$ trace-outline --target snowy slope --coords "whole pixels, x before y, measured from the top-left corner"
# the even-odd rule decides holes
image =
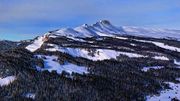
[[[52,32],[55,33],[59,33],[59,35],[67,36],[84,37],[101,36],[115,36],[125,34],[129,35],[142,36],[158,38],[169,38],[180,39],[180,30],[163,29],[151,28],[143,28],[137,27],[123,26],[119,27],[115,26],[108,21],[106,20],[102,20],[98,22],[95,22],[97,23],[91,25],[85,24],[81,25],[83,26],[76,27],[73,29],[69,28],[65,29],[60,29],[56,31]]]
[[[89,36],[114,36],[114,34],[124,34],[126,33],[122,30],[124,29],[121,29],[112,25],[109,21],[105,20],[102,20],[96,23],[97,24],[89,25],[85,24],[81,26],[75,28],[75,30],[81,33],[84,33]]]
[[[122,27],[125,32],[130,35],[141,36],[151,37],[158,38],[172,38],[180,40],[180,30],[163,29],[153,28],[144,28],[136,27],[124,26]]]
[[[180,52],[180,48],[173,46],[167,45],[164,43],[153,41],[139,40],[135,40],[138,41],[147,43],[151,43],[155,45],[164,49],[167,49],[168,50]]]
[[[26,49],[30,50],[32,52],[36,51],[37,49],[41,48],[41,47],[45,41],[44,42],[44,38],[48,37],[49,38],[54,38],[54,39],[62,37],[66,37],[76,41],[83,42],[87,42],[94,43],[92,42],[81,39],[83,38],[97,36],[102,37],[100,36],[105,36],[114,38],[122,40],[129,40],[129,38],[121,36],[118,35],[120,35],[136,33],[140,33],[145,35],[145,34],[149,35],[149,33],[155,35],[159,35],[155,33],[162,33],[160,34],[161,36],[159,37],[166,37],[165,35],[168,33],[176,33],[173,31],[168,30],[166,33],[166,30],[160,29],[159,30],[155,29],[146,29],[142,28],[142,29],[134,27],[130,28],[131,27],[122,27],[120,28],[113,25],[108,21],[104,20],[97,22],[96,24],[90,25],[85,24],[81,26],[74,28],[64,28],[46,33],[44,36],[39,37],[33,41],[33,43],[27,46]],[[120,55],[124,55],[130,57],[136,57],[134,58],[141,57],[148,57],[143,55],[130,52],[126,52],[116,51],[108,49],[96,49],[95,51],[78,48],[74,48],[64,47],[54,44],[53,43],[52,48],[47,48],[46,51],[58,51],[62,52],[67,53],[75,57],[83,57],[92,60],[96,61],[99,60],[112,59],[110,58],[116,59],[116,57]],[[136,41],[148,43],[151,43],[161,48],[167,49],[168,50],[180,52],[180,48],[173,46],[167,45],[164,43],[153,41],[141,40],[133,39]],[[165,56],[159,55],[161,56],[155,56],[151,58],[153,58],[159,60],[170,60]],[[92,52],[88,52],[90,51],[95,52],[94,56],[88,55]],[[130,44],[135,47],[137,46],[134,44]]]
[[[53,70],[58,71],[56,72],[60,74],[64,71],[65,71],[71,74],[74,72],[75,73],[83,74],[84,73],[88,73],[87,68],[82,66],[78,66],[74,64],[68,63],[64,63],[66,64],[62,65],[59,63],[58,62],[58,57],[54,56],[46,56],[38,55],[39,58],[45,57],[47,58],[42,60],[44,60],[45,68],[42,69],[38,67],[36,68],[41,71],[45,70],[49,70],[47,71],[52,72]]]
[[[54,31],[50,31],[50,32],[45,34],[44,36],[47,35],[54,38],[63,36],[75,39],[79,39],[76,37],[86,38],[84,37],[104,36],[113,37],[117,37],[120,35],[127,35],[142,36],[158,38],[169,38],[180,39],[180,30],[176,30],[162,29],[144,28],[133,27],[129,27],[125,26],[119,27],[112,25],[109,21],[105,20],[102,20],[96,23],[91,25],[85,24],[81,26],[73,28],[62,28]],[[38,39],[34,41],[35,42],[25,48],[29,50],[32,52],[36,51],[39,47],[40,48],[43,43],[42,38],[43,40],[43,37],[39,37]],[[157,44],[159,44],[158,42]]]
[[[86,37],[101,36],[115,36],[117,34],[125,34],[124,30],[121,28],[119,28],[113,25],[108,21],[107,20],[103,20],[98,22],[97,23],[92,25],[84,24],[80,26],[73,28],[63,28],[53,31],[50,32],[50,36],[54,35],[59,36],[64,36],[79,37]]]
[[[26,47],[26,49],[32,52],[33,52],[40,48],[43,43],[44,43],[43,38],[44,37],[38,37],[38,39],[34,40],[34,42]]]

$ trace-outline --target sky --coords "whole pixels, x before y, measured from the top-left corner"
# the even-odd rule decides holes
[[[108,20],[113,24],[117,26],[132,26],[156,28],[161,28],[180,29],[180,0],[0,0],[0,39],[15,40],[29,39],[42,34],[48,31],[55,30],[64,27],[74,27],[79,26],[83,24],[91,24],[95,23],[100,20],[104,20],[104,19]]]

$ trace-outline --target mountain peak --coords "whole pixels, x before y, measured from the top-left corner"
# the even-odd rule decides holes
[[[81,25],[84,27],[88,27],[90,25],[86,24]]]
[[[86,37],[103,36],[113,36],[125,34],[131,35],[142,36],[150,37],[161,38],[171,38],[180,39],[179,36],[180,31],[176,30],[170,30],[160,29],[142,28],[137,27],[125,26],[118,27],[113,25],[110,21],[106,20],[101,20],[92,25],[86,24],[84,24],[80,26],[73,28],[62,28],[57,30],[51,31],[50,30],[48,34],[52,34],[50,35],[51,37],[60,36],[78,37]]]
[[[99,23],[107,25],[111,25],[111,22],[107,20],[100,20]]]

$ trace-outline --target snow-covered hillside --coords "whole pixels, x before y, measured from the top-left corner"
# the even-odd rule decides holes
[[[167,38],[180,39],[180,30],[161,29],[146,28],[130,27],[125,26],[119,27],[112,25],[109,21],[105,20],[102,20],[96,23],[91,25],[85,24],[81,26],[77,27],[73,29],[74,28],[63,28],[53,31],[51,31],[47,33],[41,37],[39,37],[35,40],[34,40],[33,44],[30,45],[25,48],[33,52],[38,49],[40,48],[44,41],[43,38],[47,37],[46,36],[54,38],[61,36],[63,36],[74,39],[79,40],[78,37],[82,38],[93,37],[103,36],[114,37],[118,38],[120,34],[121,35],[130,35],[146,37],[159,38]]]
[[[33,70],[37,70],[38,80],[43,78],[44,82],[48,82],[46,87],[42,87],[45,91],[51,85],[56,86],[56,91],[63,89],[62,93],[69,97],[66,92],[70,93],[75,92],[84,97],[80,99],[92,98],[92,96],[97,95],[100,100],[104,99],[104,101],[112,99],[112,101],[120,100],[124,101],[135,100],[133,101],[149,100],[147,101],[165,100],[169,101],[175,99],[179,99],[179,87],[180,81],[175,79],[180,78],[180,42],[174,39],[180,39],[180,35],[178,30],[140,28],[134,27],[119,27],[115,26],[106,20],[103,20],[91,25],[86,24],[73,28],[63,28],[45,33],[45,34],[27,42],[24,47],[31,58],[26,60],[29,62],[23,62],[24,65],[32,65]],[[43,96],[41,92],[35,93],[35,91],[25,91],[22,95],[27,98],[35,99],[39,98],[39,95]],[[63,87],[59,89],[59,83],[60,81]],[[38,88],[42,86],[41,82],[39,82]],[[14,62],[18,64],[22,62]],[[65,80],[62,84],[61,80]],[[55,95],[59,95],[57,91]],[[17,53],[16,50],[13,54]],[[14,55],[17,57],[20,55]],[[23,79],[25,77],[21,75]],[[42,77],[38,75],[44,75]],[[50,77],[47,80],[46,77]],[[90,97],[89,94],[93,94]],[[34,63],[30,62],[34,61]]]
[[[87,68],[82,66],[79,66],[69,63],[66,62],[65,64],[61,65],[58,63],[58,57],[54,56],[44,56],[38,55],[38,59],[39,58],[45,57],[44,62],[45,60],[45,67],[42,69],[38,67],[36,68],[40,71],[47,70],[50,72],[54,71],[53,70],[60,74],[64,71],[65,71],[71,74],[74,72],[75,73],[83,74],[84,73],[88,73],[87,70]]]

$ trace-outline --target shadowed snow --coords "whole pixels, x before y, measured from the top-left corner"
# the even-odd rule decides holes
[[[164,56],[155,56],[152,58],[159,60],[167,60],[168,61],[170,59]]]

